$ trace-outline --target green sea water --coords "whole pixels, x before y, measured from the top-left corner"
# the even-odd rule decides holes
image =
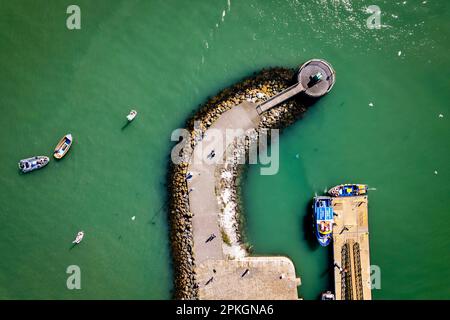
[[[326,58],[338,72],[332,92],[311,108],[302,120],[282,132],[280,143],[280,171],[274,176],[260,176],[258,166],[250,166],[244,183],[245,229],[255,254],[283,254],[291,257],[303,282],[298,293],[307,299],[315,299],[322,290],[330,289],[329,251],[312,245],[307,218],[309,200],[329,186],[346,182],[368,183],[371,189],[369,196],[371,263],[381,268],[381,289],[372,291],[374,299],[450,298],[449,214],[448,203],[450,172],[449,84],[450,8],[448,1],[376,1],[381,11],[381,29],[367,29],[365,10],[373,1],[318,0],[276,1],[174,1],[86,1],[0,1],[0,299],[169,299],[172,294],[172,267],[168,239],[166,179],[171,131],[181,126],[206,98],[260,69],[272,66],[294,67],[312,57]],[[26,175],[18,174],[17,160],[34,155],[50,155],[58,140],[69,131],[76,139],[68,155],[60,161],[52,160],[46,168]],[[66,8],[73,3],[81,8],[81,30],[66,29]],[[81,268],[81,290],[68,290],[66,268],[72,264]],[[140,112],[135,122],[125,127],[125,116],[133,107]],[[81,245],[72,248],[71,242],[80,229],[87,233]]]

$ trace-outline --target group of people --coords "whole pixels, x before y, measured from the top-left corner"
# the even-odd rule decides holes
[[[320,222],[319,226],[320,230],[321,233],[325,233],[331,231],[331,227],[330,222],[324,221],[320,221]]]

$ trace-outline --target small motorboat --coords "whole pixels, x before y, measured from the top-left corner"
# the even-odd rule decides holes
[[[57,145],[54,151],[54,156],[56,159],[60,159],[65,156],[66,152],[67,153],[71,146],[73,142],[73,139],[71,134],[69,133],[62,138]]]
[[[335,300],[335,295],[330,291],[326,291],[321,294],[321,300]]]
[[[318,241],[321,246],[328,246],[331,241],[332,237],[332,233],[334,220],[332,204],[332,198],[324,196],[314,197],[314,206],[313,204],[314,214],[315,234]]]
[[[72,243],[77,244],[79,244],[82,240],[84,236],[84,232],[83,231],[79,231],[77,234],[76,238],[75,239]]]
[[[48,164],[50,160],[47,156],[35,156],[35,157],[24,159],[19,161],[18,166],[20,170],[24,173],[30,172],[38,169],[42,168]]]
[[[137,115],[137,111],[135,110],[131,110],[129,114],[126,117],[129,122],[133,121],[134,119]]]
[[[334,187],[329,190],[328,193],[330,196],[337,197],[342,197],[355,196],[366,195],[368,189],[367,185],[361,184],[343,184]]]

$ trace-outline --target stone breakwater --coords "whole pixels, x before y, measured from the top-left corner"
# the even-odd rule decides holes
[[[290,86],[294,81],[295,70],[280,68],[273,68],[264,70],[221,92],[213,98],[209,99],[187,123],[186,128],[190,133],[189,140],[185,147],[180,150],[179,155],[185,160],[180,163],[171,165],[168,184],[171,234],[170,233],[174,266],[174,299],[198,299],[198,286],[196,281],[192,221],[193,216],[189,206],[189,192],[186,179],[192,151],[204,133],[224,112],[245,101],[259,103],[277,94]],[[217,169],[217,179],[216,192],[222,212],[219,221],[226,254],[231,258],[239,258],[247,255],[246,247],[242,242],[240,223],[241,209],[238,197],[239,183],[239,176],[243,166],[237,161],[228,161]],[[309,101],[302,99],[302,103],[295,99],[291,99],[261,114],[259,126],[256,130],[277,128],[281,129],[295,122],[306,110]],[[245,151],[254,140],[248,139],[246,143]],[[245,155],[237,154],[231,158],[236,160]]]

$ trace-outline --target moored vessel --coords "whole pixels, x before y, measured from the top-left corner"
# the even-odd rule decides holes
[[[84,236],[84,232],[83,231],[79,231],[77,234],[76,238],[75,239],[72,243],[77,244],[79,244],[82,240]]]
[[[328,192],[329,195],[335,197],[342,197],[355,196],[366,195],[367,193],[367,185],[361,184],[341,184],[330,189]]]
[[[50,160],[47,156],[37,156],[29,158],[20,160],[18,164],[19,169],[24,173],[30,172],[42,168],[48,164]]]
[[[137,116],[137,111],[135,110],[131,110],[129,114],[126,116],[128,117],[126,117],[129,122],[133,121],[136,116]]]
[[[55,148],[54,152],[54,156],[56,159],[60,159],[66,155],[66,154],[69,150],[73,142],[73,139],[71,134],[70,133],[66,135],[60,140]]]
[[[335,300],[335,295],[330,291],[326,291],[321,294],[321,300]]]
[[[319,197],[315,197],[313,206],[314,212],[315,235],[318,241],[321,246],[327,246],[331,242],[333,226],[334,218],[333,214],[332,201],[332,197],[321,196]]]

